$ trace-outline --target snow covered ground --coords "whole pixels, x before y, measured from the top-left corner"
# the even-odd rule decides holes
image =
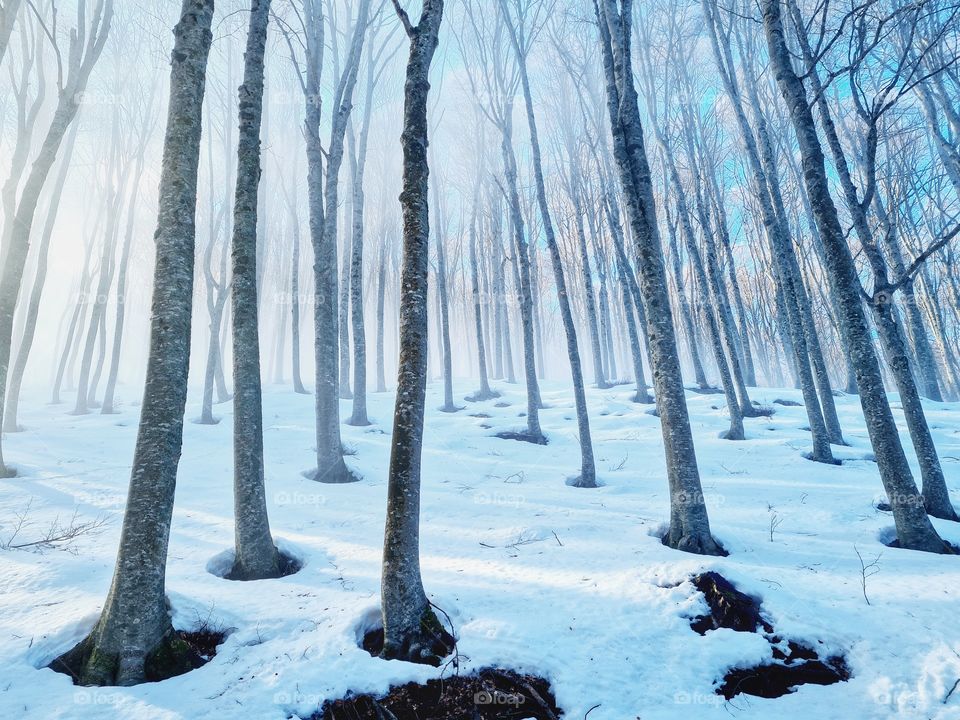
[[[881,542],[893,525],[891,516],[874,508],[882,493],[856,397],[837,399],[849,447],[834,448],[844,465],[831,468],[802,459],[809,445],[804,408],[777,406],[773,418],[747,419],[747,441],[734,443],[718,438],[727,425],[720,395],[688,394],[705,494],[715,534],[732,554],[727,558],[704,558],[666,549],[654,535],[669,513],[658,419],[630,401],[630,386],[588,391],[598,473],[605,487],[584,491],[564,484],[579,465],[571,392],[561,383],[544,383],[542,425],[551,442],[545,447],[491,437],[495,432],[522,427],[523,388],[499,383],[502,399],[471,404],[455,415],[440,413],[442,385],[430,385],[423,469],[422,566],[427,593],[454,619],[464,672],[494,663],[548,677],[567,718],[598,720],[697,718],[960,718],[960,687],[944,702],[960,673],[960,559],[887,548]],[[357,646],[358,638],[377,616],[392,394],[370,395],[371,428],[342,427],[345,441],[357,453],[347,461],[364,479],[352,485],[327,486],[301,476],[313,464],[313,398],[271,387],[264,398],[267,492],[274,536],[305,563],[300,573],[281,579],[237,584],[208,572],[233,544],[230,405],[217,406],[224,420],[217,426],[186,425],[166,583],[179,629],[205,621],[232,630],[212,662],[184,676],[131,688],[80,688],[44,666],[80,639],[95,621],[110,582],[136,430],[136,407],[126,406],[118,416],[68,416],[66,408],[22,402],[25,432],[7,438],[5,449],[22,476],[0,482],[0,541],[6,541],[17,513],[30,506],[21,541],[41,536],[53,521],[108,519],[100,535],[80,537],[68,551],[0,550],[0,718],[282,718],[310,716],[326,699],[438,676],[440,669],[374,659]],[[706,569],[718,570],[745,592],[758,594],[778,633],[846,654],[853,679],[828,687],[805,685],[793,694],[769,700],[740,695],[727,704],[713,689],[726,670],[770,659],[770,645],[759,635],[719,629],[700,637],[686,619],[706,609],[687,577]],[[960,506],[960,404],[926,404],[955,506]],[[801,399],[797,391],[754,390],[754,400]],[[867,564],[880,556],[864,600],[858,550]],[[960,525],[934,520],[944,538],[960,544]],[[459,399],[476,388],[467,380],[456,385]]]

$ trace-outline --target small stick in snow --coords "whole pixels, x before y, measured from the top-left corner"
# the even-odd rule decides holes
[[[946,705],[949,699],[952,695],[960,683],[960,678],[958,678],[953,685],[944,698],[942,704]]]
[[[855,550],[861,565],[861,585],[864,598],[868,605],[872,605],[867,595],[867,580],[874,575],[880,572],[879,563],[882,553],[877,555],[871,563],[867,564],[864,560],[859,551],[855,545]]]

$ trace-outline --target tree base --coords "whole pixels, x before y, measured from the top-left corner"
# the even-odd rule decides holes
[[[662,539],[663,544],[674,549],[694,554],[724,557],[730,555],[717,540],[707,533],[692,533],[673,539],[672,533],[669,529]]]
[[[341,458],[339,461],[323,468],[318,468],[310,472],[309,476],[312,480],[328,484],[346,484],[360,481],[360,477],[351,471],[346,465]]]
[[[905,549],[936,554],[953,555],[960,555],[960,549],[945,541],[938,537],[937,540],[931,540],[924,545],[908,546],[903,545],[898,538],[886,543],[887,547],[901,549]]]
[[[446,405],[446,404],[437,409],[441,412],[448,413],[455,413],[465,409],[463,406],[458,406],[454,404]]]
[[[600,487],[596,481],[595,476],[591,477],[585,477],[581,474],[567,479],[566,484],[571,487],[586,489],[594,489]]]
[[[842,461],[835,459],[829,451],[826,455],[820,455],[812,452],[810,453],[804,453],[802,456],[806,459],[811,461],[829,465],[838,466],[842,465]]]
[[[736,429],[732,428],[726,431],[725,431],[720,434],[721,439],[733,441],[741,441],[745,440],[745,436],[743,428],[741,427]]]
[[[90,686],[130,685],[163,680],[183,674],[199,667],[207,662],[223,638],[223,634],[205,630],[195,633],[182,633],[171,628],[156,647],[138,657],[127,657],[122,662],[119,653],[105,652],[96,647],[93,633],[73,648],[50,663],[49,668],[71,676],[75,685]]]
[[[445,630],[432,609],[428,607],[421,616],[419,628],[403,633],[401,638],[388,640],[384,635],[384,643],[379,655],[384,660],[400,660],[437,667],[454,650],[456,643],[455,638]]]
[[[361,417],[357,417],[351,416],[344,424],[355,427],[366,427],[372,425],[369,419],[365,415]]]
[[[276,549],[277,558],[276,567],[267,572],[252,572],[248,571],[235,562],[232,568],[224,577],[224,579],[235,581],[248,581],[279,578],[294,574],[300,570],[302,565],[297,559]]]

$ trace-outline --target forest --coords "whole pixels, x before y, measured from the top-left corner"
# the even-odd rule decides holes
[[[0,0],[0,717],[33,719],[492,720],[884,719],[960,720],[960,302],[960,1],[931,0]]]

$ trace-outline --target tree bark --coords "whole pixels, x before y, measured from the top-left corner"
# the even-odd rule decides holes
[[[430,605],[423,587],[419,558],[420,476],[428,351],[429,190],[427,101],[429,90],[429,69],[436,50],[444,0],[424,0],[420,23],[414,28],[396,0],[394,4],[411,40],[405,85],[404,124],[401,139],[403,154],[403,179],[400,197],[403,219],[403,263],[401,273],[401,297],[400,356],[390,460],[382,574],[382,608],[384,628],[383,657],[437,665],[452,648],[453,639],[444,631]]]
[[[100,618],[89,637],[52,663],[55,669],[69,668],[82,685],[132,685],[148,679],[148,668],[158,657],[183,658],[188,648],[174,633],[165,599],[165,569],[178,463],[180,457],[190,351],[197,184],[202,108],[207,60],[211,41],[212,0],[184,0],[180,19],[174,30],[175,42],[171,64],[170,98],[160,183],[149,362],[129,491],[113,581]]]
[[[794,70],[784,34],[781,16],[781,0],[762,0],[763,23],[772,67],[799,141],[804,180],[827,256],[827,271],[832,291],[837,297],[841,311],[839,319],[846,351],[854,367],[862,407],[882,480],[892,507],[899,543],[903,548],[943,553],[947,547],[933,527],[924,509],[923,499],[916,487],[900,441],[897,429],[884,389],[880,370],[861,303],[859,284],[853,260],[830,193],[823,153],[810,105],[802,82]]]
[[[717,555],[725,552],[712,536],[701,486],[685,398],[657,223],[652,183],[646,152],[631,62],[630,44],[633,0],[599,0],[595,6],[600,33],[610,122],[614,146],[614,154],[635,246],[648,327],[648,344],[653,362],[653,373],[657,407],[660,417],[671,496],[671,525],[664,541],[672,548],[703,554]]]
[[[264,87],[264,56],[271,0],[252,0],[244,64],[244,78],[239,90],[237,168],[232,247],[232,309],[234,412],[233,439],[234,463],[235,558],[230,577],[239,580],[253,580],[280,576],[280,558],[271,536],[266,503],[264,479],[262,399],[258,307],[258,232],[259,186],[261,173],[260,142]]]

